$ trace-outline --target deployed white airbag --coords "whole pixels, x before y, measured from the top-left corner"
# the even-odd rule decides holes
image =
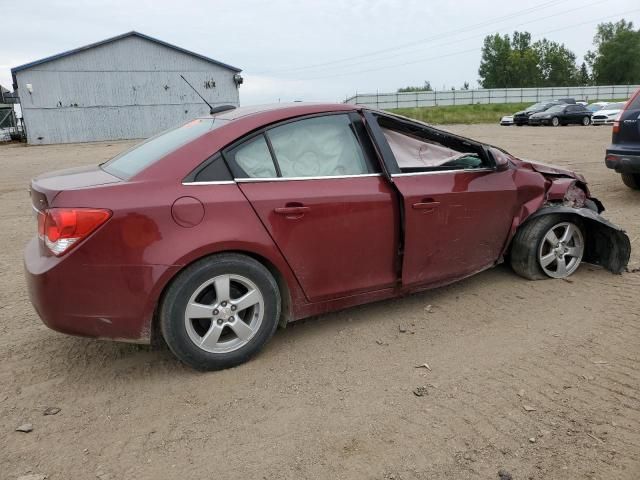
[[[468,153],[462,153],[444,146],[398,132],[390,129],[382,128],[383,133],[386,138],[395,157],[400,169],[408,168],[434,167],[443,165],[453,160],[469,155]]]

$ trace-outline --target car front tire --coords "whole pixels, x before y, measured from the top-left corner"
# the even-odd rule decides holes
[[[511,266],[518,275],[531,280],[537,280],[549,278],[565,278],[573,274],[578,268],[582,260],[586,243],[584,229],[579,219],[573,215],[553,214],[548,214],[530,220],[520,227],[513,239],[510,254]]]
[[[281,299],[277,283],[267,268],[256,260],[248,256],[231,253],[224,253],[210,256],[195,262],[180,273],[173,281],[163,297],[159,312],[159,318],[162,335],[173,354],[184,363],[198,370],[217,370],[233,367],[245,362],[257,353],[274,334],[280,317]]]
[[[628,187],[635,190],[640,190],[640,174],[628,173],[622,173],[621,176],[624,184]]]
[[[550,122],[552,126],[556,127],[560,125],[560,121],[559,121],[558,117],[553,117]]]
[[[589,126],[591,122],[591,121],[590,117],[586,116],[582,118],[582,125],[585,126]]]

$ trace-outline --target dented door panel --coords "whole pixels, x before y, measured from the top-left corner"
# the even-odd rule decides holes
[[[442,172],[432,174],[396,175],[393,179],[403,198],[405,214],[404,250],[402,276],[402,285],[430,284],[462,278],[492,265],[499,259],[518,206],[518,194],[512,171],[496,172],[492,170],[472,171]]]

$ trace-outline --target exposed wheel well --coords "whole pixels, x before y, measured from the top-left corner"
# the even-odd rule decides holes
[[[600,265],[612,272],[618,274],[624,270],[629,260],[631,248],[629,238],[624,232],[600,217],[596,209],[588,208],[575,209],[558,205],[553,207],[548,207],[541,211],[534,214],[517,227],[516,232],[536,219],[549,214],[561,214],[578,219],[582,226],[585,237],[585,250],[583,258],[584,262]],[[505,256],[510,257],[513,244],[512,237]]]
[[[201,256],[182,266],[164,286],[155,306],[150,328],[151,336],[150,343],[154,346],[158,346],[164,343],[160,329],[158,318],[158,311],[167,290],[177,276],[192,264],[202,259],[221,253],[234,253],[250,257],[264,265],[274,277],[280,291],[281,301],[282,302],[279,323],[279,328],[285,328],[292,316],[292,305],[290,291],[287,283],[281,272],[266,258],[253,252],[238,250],[230,250],[226,251],[220,251]]]

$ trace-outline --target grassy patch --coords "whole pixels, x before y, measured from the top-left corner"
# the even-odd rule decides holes
[[[525,103],[483,104],[425,107],[390,109],[391,112],[428,123],[435,124],[461,124],[498,123],[503,115],[510,115],[531,105],[532,101]],[[626,100],[609,100],[612,102]]]
[[[502,116],[512,114],[517,111],[522,110],[530,105],[530,103],[511,103],[507,104],[482,104],[426,107],[392,109],[391,112],[428,123],[435,124],[464,124],[487,123],[494,123],[498,122]]]

